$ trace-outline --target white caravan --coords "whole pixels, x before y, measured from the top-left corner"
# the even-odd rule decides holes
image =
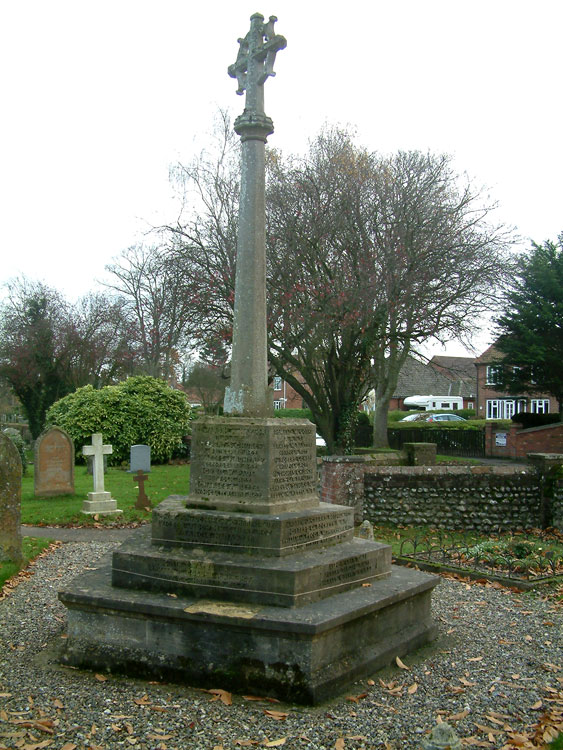
[[[414,395],[404,399],[404,406],[414,409],[418,409],[427,411],[444,409],[453,410],[463,409],[463,398],[452,396]]]

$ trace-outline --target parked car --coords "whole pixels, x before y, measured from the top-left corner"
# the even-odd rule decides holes
[[[425,422],[426,421],[430,422],[439,421],[467,421],[466,419],[457,415],[451,414],[432,414],[426,418]]]
[[[419,421],[426,421],[427,417],[427,413],[425,412],[421,412],[419,413],[411,414],[405,417],[398,421],[404,422]]]

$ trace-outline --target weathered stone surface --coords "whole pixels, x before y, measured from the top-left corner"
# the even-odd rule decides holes
[[[50,496],[68,494],[74,494],[74,444],[69,434],[61,428],[55,426],[47,430],[40,435],[35,444],[34,475],[34,493],[38,496]]]
[[[22,469],[21,460],[17,448],[9,437],[0,432],[0,560],[20,563],[22,559],[22,541],[20,528],[21,520],[21,485]]]
[[[406,457],[406,462],[408,466],[436,465],[436,449],[437,447],[435,443],[426,443],[422,442],[418,443],[412,442],[410,443],[404,443],[403,447]]]
[[[188,549],[151,546],[148,529],[142,528],[113,553],[113,571],[112,582],[114,586],[171,592],[198,597],[216,597],[224,600],[276,605],[283,607],[301,606],[368,583],[372,583],[390,574],[391,549],[388,545],[356,539],[333,546],[320,551],[314,550],[281,558],[277,557],[260,558],[195,548]]]
[[[58,594],[68,610],[68,637],[64,645],[63,662],[75,666],[178,681],[208,687],[221,686],[238,692],[272,696],[298,703],[317,703],[340,691],[351,681],[371,673],[430,641],[436,635],[431,618],[431,592],[439,579],[415,570],[393,566],[391,575],[371,587],[361,587],[303,607],[285,608],[193,599],[182,596],[172,598],[163,593],[119,589],[111,586],[110,567],[85,574]]]
[[[186,497],[177,495],[168,497],[154,509],[152,521],[152,544],[167,546],[180,546],[186,548],[200,547],[205,550],[214,550],[226,552],[241,552],[254,556],[284,556],[315,548],[321,548],[351,540],[353,536],[353,511],[349,508],[322,503],[316,508],[276,515],[207,511],[186,507]]]
[[[297,419],[208,418],[199,418],[193,427],[189,506],[218,510],[276,514],[286,511],[317,507],[319,502],[317,490],[315,428],[308,420]]]
[[[462,743],[455,731],[449,724],[442,722],[433,728],[430,738],[422,741],[423,750],[462,750]]]

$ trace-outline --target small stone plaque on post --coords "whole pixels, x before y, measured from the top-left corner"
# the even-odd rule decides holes
[[[0,432],[0,561],[10,561],[18,563],[22,562],[21,511],[21,488],[22,466],[20,457],[17,448],[8,436]]]
[[[74,444],[69,434],[60,428],[54,426],[42,433],[37,440],[35,446],[34,477],[34,492],[36,496],[51,496],[69,494],[74,494]]]

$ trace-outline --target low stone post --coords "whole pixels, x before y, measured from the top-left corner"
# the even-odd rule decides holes
[[[462,744],[454,729],[449,724],[442,722],[435,726],[428,740],[422,740],[422,746],[423,750],[462,750]]]
[[[407,466],[417,466],[421,465],[432,466],[436,465],[436,443],[418,442],[420,443],[412,442],[408,443],[404,443],[403,447],[406,457]]]

